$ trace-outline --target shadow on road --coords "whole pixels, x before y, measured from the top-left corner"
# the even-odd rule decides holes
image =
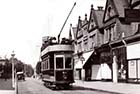
[[[79,86],[72,86],[72,88],[66,89],[60,89],[56,91],[80,91],[78,90],[83,91],[90,90],[88,91],[92,91],[103,92],[106,94],[106,93],[109,94],[121,94],[123,93],[119,93],[107,91],[95,89],[91,88],[87,88]]]

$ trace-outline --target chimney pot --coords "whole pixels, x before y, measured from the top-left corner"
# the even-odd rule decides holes
[[[98,6],[98,10],[103,10],[103,6]]]

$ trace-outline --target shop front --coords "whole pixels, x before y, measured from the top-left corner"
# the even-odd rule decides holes
[[[135,43],[131,44],[130,43],[127,47],[127,55],[128,69],[128,82],[140,83],[140,42],[136,42],[138,43],[133,44]]]
[[[84,65],[83,67],[85,70],[85,80],[89,81],[90,80],[95,80],[93,81],[97,80],[101,80],[101,65],[99,61],[99,54],[98,54],[95,52],[94,51],[88,60]]]
[[[118,48],[115,48],[112,50],[113,54],[113,81],[116,82],[125,82],[127,78],[127,69],[126,54],[126,47],[124,46],[122,46]],[[115,64],[117,65],[114,65]]]
[[[83,68],[84,65],[88,62],[89,62],[89,59],[92,54],[94,51],[91,51],[83,53],[80,57],[79,55],[78,63],[77,61],[74,67],[75,71],[75,79],[82,80],[86,80],[86,78],[87,74],[90,74],[90,70],[88,70],[88,71]],[[89,73],[87,73],[87,72],[88,72]]]
[[[112,58],[111,49],[109,45],[110,44],[105,44],[103,45],[99,48],[98,48],[97,52],[98,50],[100,61],[99,59],[100,65],[100,70],[101,80],[107,81],[111,81],[112,79]]]

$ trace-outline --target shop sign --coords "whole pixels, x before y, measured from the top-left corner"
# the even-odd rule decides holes
[[[81,61],[85,61],[85,58],[83,57],[80,58]]]

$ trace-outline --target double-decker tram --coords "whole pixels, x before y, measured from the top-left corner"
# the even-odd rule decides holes
[[[66,88],[71,86],[71,85],[74,81],[73,70],[74,66],[73,68],[73,59],[72,57],[73,51],[71,43],[64,41],[60,43],[56,43],[50,42],[50,39],[48,39],[45,44],[46,45],[42,46],[41,55],[42,63],[41,61],[41,66],[42,80],[47,87],[58,88],[63,88],[67,87]]]

